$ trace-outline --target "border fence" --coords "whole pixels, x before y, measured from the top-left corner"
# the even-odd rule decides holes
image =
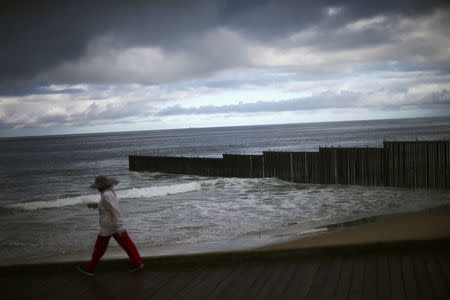
[[[298,152],[264,151],[261,155],[223,154],[223,158],[179,157],[155,156],[129,156],[129,171],[147,171],[208,176],[253,178],[274,177],[288,181],[302,183],[337,184],[377,186],[387,186],[411,188],[438,189],[445,190],[450,188],[450,141],[384,141],[383,148],[364,147],[354,148],[332,147],[321,147],[318,152]]]

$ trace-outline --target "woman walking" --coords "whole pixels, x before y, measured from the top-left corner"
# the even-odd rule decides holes
[[[101,193],[101,198],[99,203],[88,203],[89,208],[99,208],[99,216],[100,230],[95,245],[91,260],[83,265],[78,266],[79,271],[87,275],[94,276],[97,263],[104,254],[108,246],[111,237],[112,235],[117,242],[126,252],[131,260],[132,266],[129,270],[131,272],[141,271],[144,266],[140,255],[136,247],[124,227],[124,223],[121,217],[119,210],[118,199],[112,187],[120,182],[115,179],[107,177],[103,175],[98,175],[95,180],[95,183],[90,186],[91,188],[96,189]]]

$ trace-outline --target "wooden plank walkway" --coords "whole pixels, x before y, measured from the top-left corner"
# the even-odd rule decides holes
[[[11,272],[4,268],[0,274],[2,299],[189,299],[425,299],[450,299],[450,252],[448,247],[434,249],[389,250],[365,251],[360,254],[339,253],[335,255],[310,255],[295,257],[290,256],[250,261],[223,262],[192,264],[163,264],[147,265],[142,273],[132,274],[126,273],[126,264],[116,265],[108,270],[100,268],[96,277],[88,277],[79,273],[74,269],[55,270],[50,267],[24,267],[23,272],[18,267]]]

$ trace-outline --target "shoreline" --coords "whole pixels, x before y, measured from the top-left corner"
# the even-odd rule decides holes
[[[273,244],[258,248],[256,250],[276,250],[299,249],[314,247],[339,246],[365,244],[408,241],[440,239],[450,238],[450,205],[446,204],[440,206],[409,212],[387,214],[358,219],[351,221],[326,225],[317,227],[317,229],[324,229],[322,232],[312,235],[291,239],[287,241]]]
[[[144,260],[164,259],[170,257],[180,257],[210,255],[221,253],[237,253],[244,252],[260,253],[273,251],[296,250],[333,247],[404,242],[446,239],[450,239],[450,203],[440,206],[409,212],[396,213],[366,217],[348,221],[320,226],[297,233],[297,237],[271,242],[256,239],[245,247],[237,241],[222,241],[209,243],[209,247],[205,249],[205,244],[195,245],[186,245],[174,247],[169,246],[159,247],[138,247]],[[5,267],[17,265],[29,265],[52,264],[79,262],[89,259],[91,252],[76,252],[56,255],[22,258],[14,258],[4,262],[0,262],[0,267]],[[127,259],[126,253],[118,247],[110,247],[101,261],[114,261]]]

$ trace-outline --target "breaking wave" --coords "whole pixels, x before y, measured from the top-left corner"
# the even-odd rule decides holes
[[[197,182],[191,182],[189,183],[184,183],[171,185],[137,188],[115,191],[120,199],[140,198],[144,198],[159,197],[168,195],[184,193],[201,190],[204,184]],[[49,201],[37,201],[24,203],[20,203],[8,205],[6,207],[11,209],[28,210],[34,210],[50,208],[58,208],[83,204],[91,202],[98,202],[99,198],[99,194],[91,194],[74,197],[64,198]]]

